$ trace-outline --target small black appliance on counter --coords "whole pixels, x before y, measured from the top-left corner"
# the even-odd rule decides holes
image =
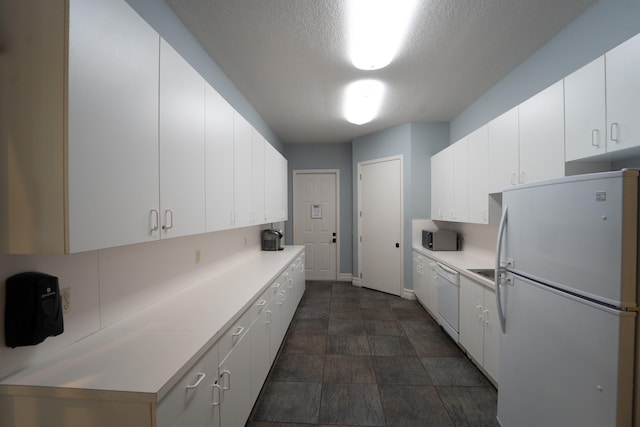
[[[422,245],[427,249],[435,251],[456,251],[460,249],[460,243],[456,232],[448,230],[440,230],[434,231],[422,230]]]
[[[285,249],[282,245],[283,235],[282,231],[272,229],[266,229],[262,231],[262,250],[269,251],[277,251]]]
[[[13,347],[35,345],[43,341],[48,337],[60,335],[64,330],[63,324],[62,307],[57,277],[37,272],[25,272],[9,277],[6,281],[5,324],[5,342],[8,347]]]

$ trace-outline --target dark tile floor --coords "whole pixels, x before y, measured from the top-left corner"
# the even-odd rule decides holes
[[[372,426],[495,426],[497,391],[418,303],[375,291],[353,287],[350,283],[314,282],[307,281],[305,292],[278,356],[247,423],[247,427]]]

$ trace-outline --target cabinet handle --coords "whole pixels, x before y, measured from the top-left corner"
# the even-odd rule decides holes
[[[488,220],[488,211],[485,209],[483,209],[481,214],[482,218],[484,221]]]
[[[159,211],[156,209],[152,209],[151,212],[151,232],[157,231],[159,227]]]
[[[476,314],[478,319],[481,320],[483,319],[482,314],[482,307],[483,306],[479,305],[477,306],[476,307]]]
[[[291,278],[289,279],[288,280],[289,284],[289,288],[292,289],[293,289],[294,285],[294,282],[292,278]]]
[[[511,185],[516,185],[516,174],[514,171],[511,176]]]
[[[221,387],[217,383],[217,379],[216,381],[213,385],[212,383],[212,401],[211,406],[219,406],[220,404],[220,396],[222,391]],[[216,396],[215,390],[218,390],[218,397],[216,401],[215,395]]]
[[[298,267],[298,272],[302,273],[303,271],[304,273],[304,268],[305,268],[303,263],[300,263]]]
[[[276,283],[273,285],[271,286],[276,289],[280,287],[281,286],[280,283]]]
[[[268,309],[265,313],[267,314],[267,318],[265,323],[269,324],[272,323],[272,312],[269,310]]]
[[[173,228],[173,211],[169,209],[166,209],[164,215],[164,225],[162,226],[163,230],[168,230]]]
[[[198,373],[197,375],[198,377],[196,381],[193,385],[188,385],[187,384],[186,389],[194,389],[198,387],[202,381],[206,376],[206,374],[204,373]]]
[[[484,318],[484,323],[488,325],[489,323],[489,312],[488,310],[484,310],[483,312]]]
[[[619,129],[619,125],[617,122],[613,122],[610,126],[610,133],[611,141],[618,143],[619,141],[618,131]]]
[[[256,305],[256,306],[261,307],[265,306],[266,304],[266,300],[260,300]]]
[[[231,376],[231,372],[228,370],[223,370],[220,376],[220,377],[223,381],[226,373],[227,380],[226,385],[225,385],[224,381],[221,382],[223,383],[222,390],[230,390],[231,388],[231,382],[230,380]]]
[[[278,304],[283,304],[286,298],[286,293],[284,291],[280,291],[278,294],[279,298],[278,300]]]
[[[591,134],[592,138],[591,145],[597,148],[599,148],[599,142],[598,144],[599,137],[599,133],[598,129],[593,129]]]
[[[236,331],[237,332],[232,333],[232,337],[237,337],[241,335],[244,330],[244,327],[240,326]]]

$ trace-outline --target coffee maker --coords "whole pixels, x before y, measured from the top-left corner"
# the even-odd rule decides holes
[[[262,231],[262,250],[269,251],[277,251],[285,249],[282,245],[283,243],[283,234],[281,231],[272,229],[266,229]]]

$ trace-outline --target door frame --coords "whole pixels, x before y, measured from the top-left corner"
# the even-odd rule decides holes
[[[389,161],[400,160],[400,284],[399,295],[403,297],[405,288],[404,283],[404,257],[405,253],[404,246],[404,168],[403,155],[395,155],[386,157],[357,162],[357,210],[356,214],[358,238],[357,237],[358,255],[358,275],[353,284],[358,287],[362,287],[362,232],[361,209],[362,205],[361,194],[361,182],[362,167],[367,165]]]
[[[293,219],[292,223],[293,233],[293,243],[298,245],[298,235],[295,222],[296,214],[295,185],[296,178],[301,175],[318,174],[332,174],[336,176],[335,185],[335,203],[336,211],[335,215],[336,221],[336,231],[337,235],[336,244],[336,276],[334,280],[338,281],[340,277],[340,243],[341,239],[340,218],[340,169],[294,169],[292,172],[292,203]]]

